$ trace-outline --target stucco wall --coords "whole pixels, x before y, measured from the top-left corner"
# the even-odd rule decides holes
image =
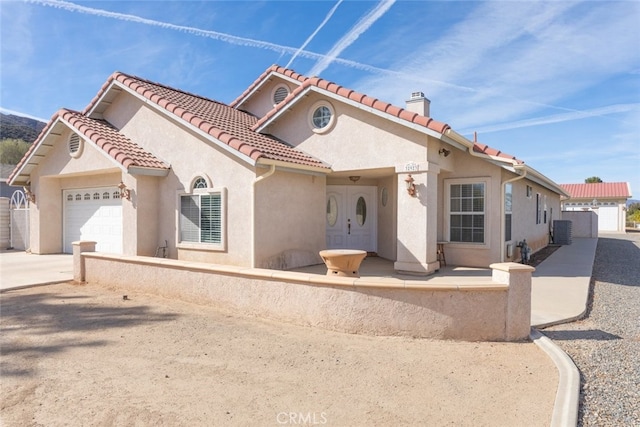
[[[549,244],[549,231],[553,221],[561,218],[560,198],[558,194],[552,192],[536,183],[525,178],[512,183],[513,195],[512,230],[512,240],[504,243],[509,243],[513,245],[513,256],[512,260],[520,260],[520,254],[516,247],[517,243],[525,239],[534,253]],[[541,194],[541,209],[542,211],[540,223],[536,223],[536,195]],[[530,196],[527,195],[527,186],[531,187]],[[545,204],[546,206],[546,219],[545,216]]]
[[[262,117],[274,107],[273,98],[274,91],[276,87],[283,84],[289,88],[289,92],[293,91],[300,83],[296,84],[287,81],[277,76],[273,76],[272,78],[260,86],[260,96],[253,96],[239,107],[242,110],[247,111],[258,117]]]
[[[10,199],[6,197],[0,197],[0,249],[7,249],[10,245],[10,208],[9,210]]]
[[[175,298],[199,304],[206,304],[247,315],[271,318],[276,320],[352,333],[382,335],[400,335],[437,339],[514,341],[527,339],[530,327],[530,301],[531,267],[519,265],[502,264],[495,267],[492,281],[468,283],[462,281],[441,286],[418,281],[400,283],[372,278],[350,278],[183,262],[173,260],[141,257],[129,257],[87,253],[81,256],[77,250],[80,261],[74,263],[74,269],[83,271],[86,276],[73,275],[92,283],[133,291],[154,293],[167,298]]]
[[[325,239],[325,186],[326,176],[281,172],[277,172],[255,184],[255,258],[257,267],[280,269],[288,269],[321,263],[318,252],[326,248]]]
[[[84,141],[77,156],[73,157],[69,154],[67,141],[71,131],[66,128],[59,137],[49,139],[54,142],[52,147],[44,158],[40,160],[38,167],[31,173],[31,191],[36,195],[36,202],[30,205],[30,248],[33,253],[42,254],[61,253],[63,249],[63,209],[62,192],[67,189],[78,188],[85,188],[116,185],[120,180],[120,170],[114,161],[108,158],[89,142]]]
[[[450,243],[445,246],[446,261],[448,265],[459,265],[481,267],[486,267],[491,263],[500,261],[500,229],[501,177],[500,170],[494,165],[461,151],[453,151],[451,155],[453,167],[453,172],[442,171],[439,176],[442,181],[442,190],[441,195],[443,215],[441,219],[442,237],[443,241],[450,241],[450,221],[447,213],[449,208],[448,187],[453,183],[460,183],[485,182],[485,243]],[[456,181],[461,179],[466,181]]]
[[[138,211],[138,224],[143,225],[151,221],[157,221],[158,231],[154,234],[156,241],[154,246],[150,236],[147,248],[162,246],[167,239],[169,247],[169,257],[187,260],[249,266],[251,262],[251,236],[252,187],[256,174],[253,168],[226,150],[204,141],[202,137],[175,121],[133,98],[120,96],[105,113],[105,118],[119,128],[121,132],[144,148],[171,165],[169,176],[158,179],[155,210]],[[224,189],[226,193],[226,247],[221,249],[205,245],[178,245],[179,215],[179,194],[189,193],[195,176],[207,176],[213,189]],[[147,200],[152,205],[154,200]]]
[[[314,133],[310,127],[309,117],[317,101],[324,99],[313,92],[310,96],[300,101],[288,112],[268,127],[267,131],[287,141],[303,151],[330,164],[333,171],[339,171],[393,167],[410,161],[421,162],[426,160],[426,147],[428,136],[354,107],[328,99],[335,112],[335,124],[325,133]]]
[[[395,260],[397,252],[397,230],[396,226],[397,218],[397,199],[398,195],[395,174],[391,176],[379,179],[377,184],[378,188],[377,200],[378,206],[377,213],[378,211],[378,255],[389,260]],[[386,205],[383,205],[382,198],[383,189],[387,190],[387,200]]]
[[[571,229],[572,237],[581,238],[579,237],[588,238],[598,238],[598,217],[596,213],[592,211],[563,211],[560,219],[571,221]]]

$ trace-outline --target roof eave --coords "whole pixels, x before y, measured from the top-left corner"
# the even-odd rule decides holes
[[[52,137],[61,136],[57,133],[60,129],[58,125],[61,123],[60,110],[54,114],[45,128],[38,138],[33,142],[31,147],[7,179],[7,183],[12,186],[28,186],[30,183],[30,175],[32,170],[38,166],[40,158],[44,156],[53,146],[53,143],[47,144]]]
[[[550,190],[564,197],[570,197],[570,195],[558,184],[541,173],[527,165],[524,164],[519,166],[527,171],[527,179],[537,183]]]
[[[157,177],[165,177],[169,174],[170,168],[157,168],[136,166],[132,166],[127,169],[128,173],[132,175],[154,176]]]
[[[363,104],[330,91],[313,85],[310,85],[305,88],[285,105],[277,111],[263,123],[254,130],[257,132],[262,132],[292,108],[310,92],[315,92],[327,97],[359,109],[389,120],[428,135],[437,139],[442,139],[443,134],[425,126],[412,122],[406,120],[375,108],[367,106]]]
[[[163,115],[181,123],[186,127],[200,136],[211,142],[218,147],[244,161],[254,167],[257,161],[251,156],[245,154],[201,129],[197,126],[180,116],[170,111],[119,81],[114,81],[114,85],[116,85],[124,90],[128,93],[134,96],[153,109]],[[208,122],[202,121],[203,125]]]
[[[258,160],[257,163],[258,166],[274,166],[281,170],[289,170],[294,171],[298,173],[308,173],[318,175],[327,175],[332,173],[332,169],[327,166],[315,166],[289,162],[265,158],[263,157]]]
[[[270,71],[267,75],[258,82],[258,84],[253,87],[246,93],[241,94],[238,98],[230,103],[229,106],[236,109],[241,109],[240,107],[247,101],[253,97],[255,93],[261,91],[263,87],[271,81],[273,77],[276,77],[298,86],[302,84],[300,81],[289,76],[287,76],[276,71]]]

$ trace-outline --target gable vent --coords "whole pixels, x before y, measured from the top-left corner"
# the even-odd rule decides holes
[[[288,96],[289,92],[288,88],[285,86],[280,86],[275,90],[273,98],[274,104],[278,104],[281,102]]]
[[[73,133],[69,136],[68,143],[68,150],[71,156],[76,157],[80,154],[82,141],[78,134],[74,133]]]

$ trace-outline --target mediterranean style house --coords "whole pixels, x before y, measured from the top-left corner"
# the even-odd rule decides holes
[[[563,188],[519,159],[459,135],[450,126],[430,118],[428,101],[421,92],[412,93],[404,109],[316,77],[310,78],[274,64],[229,105],[120,72],[112,74],[83,112],[61,109],[52,118],[8,180],[13,185],[26,186],[31,196],[31,252],[39,254],[71,252],[71,241],[96,240],[97,251],[155,257],[160,251],[177,260],[274,269],[290,269],[322,262],[317,253],[324,249],[360,249],[393,261],[396,271],[427,275],[439,269],[438,246],[445,248],[447,264],[482,267],[519,258],[518,243],[525,239],[533,251],[547,245],[553,220],[560,218]]]
[[[632,193],[628,182],[613,182],[611,183],[593,183],[571,184],[561,184],[562,188],[569,194],[569,199],[562,199],[562,209],[566,211],[591,211],[596,213],[598,218],[598,231],[603,232],[625,232],[626,210],[626,204]]]

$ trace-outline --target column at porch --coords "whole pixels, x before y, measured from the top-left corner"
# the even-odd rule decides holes
[[[63,207],[60,183],[59,179],[42,177],[38,180],[32,178],[32,182],[39,184],[31,186],[31,191],[35,196],[35,202],[29,203],[29,242],[27,242],[31,252],[35,254],[53,254],[63,252],[62,244],[63,238]]]
[[[394,267],[396,271],[419,275],[426,275],[434,273],[440,266],[437,260],[437,225],[438,179],[439,167],[433,163],[425,162],[420,164],[412,163],[396,168],[398,189],[397,210],[397,253]],[[413,178],[415,187],[415,195],[409,195],[406,180],[409,175]]]
[[[162,237],[158,235],[159,219],[159,193],[158,178],[154,176],[135,175],[123,174],[123,183],[126,188],[122,193],[123,213],[123,254],[128,255],[154,256],[156,250]],[[129,199],[124,198],[127,189],[129,193]],[[175,201],[166,201],[173,203]]]

